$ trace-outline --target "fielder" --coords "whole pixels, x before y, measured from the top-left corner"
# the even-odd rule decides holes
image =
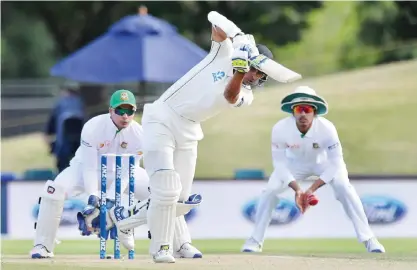
[[[82,193],[89,194],[88,205],[83,212],[97,208],[99,203],[100,155],[105,154],[123,154],[136,155],[135,176],[135,198],[143,200],[149,197],[148,185],[149,179],[145,170],[139,166],[143,148],[143,131],[141,125],[134,121],[136,102],[134,95],[128,90],[119,90],[111,95],[109,113],[97,116],[89,120],[84,126],[82,130],[80,145],[68,168],[61,172],[54,181],[47,181],[40,199],[40,206],[35,235],[34,246],[30,253],[32,258],[50,258],[54,256],[53,252],[57,233],[63,210],[64,200],[68,197],[76,196]],[[115,158],[108,158],[108,185],[107,196],[109,204],[114,202],[115,177]],[[122,158],[122,192],[127,193],[129,160],[127,156]],[[126,249],[130,250],[134,248],[134,239],[131,230],[124,233],[119,233],[119,239]],[[80,228],[83,235],[89,235],[88,228]],[[84,225],[91,227],[91,223],[88,219]]]
[[[144,162],[145,168],[150,178],[150,201],[147,213],[147,221],[151,235],[151,242],[149,251],[154,261],[158,263],[171,263],[176,261],[174,257],[193,258],[201,258],[202,254],[198,249],[191,245],[191,238],[183,214],[177,212],[177,201],[190,201],[189,197],[194,176],[197,156],[197,144],[203,137],[200,123],[231,107],[240,107],[250,105],[253,100],[252,87],[261,85],[266,81],[268,76],[281,82],[288,82],[301,78],[300,75],[286,68],[272,60],[272,54],[264,45],[256,45],[253,36],[243,34],[235,24],[216,12],[209,12],[208,19],[212,24],[212,46],[210,52],[204,59],[170,87],[160,98],[151,104],[146,104],[144,108],[142,123],[144,130]],[[111,213],[117,227],[122,222],[128,223],[117,207]]]
[[[384,248],[375,237],[368,223],[361,201],[354,188],[349,182],[347,169],[343,157],[342,148],[335,125],[320,115],[326,115],[328,106],[325,100],[316,94],[314,90],[305,86],[300,86],[292,93],[286,96],[281,102],[281,109],[292,115],[277,122],[272,131],[272,154],[274,170],[268,182],[266,189],[262,194],[257,206],[256,221],[255,227],[251,237],[247,240],[242,249],[243,252],[261,252],[267,228],[271,220],[272,212],[278,202],[278,195],[289,187],[295,191],[295,201],[303,214],[309,206],[309,201],[313,198],[317,201],[314,195],[315,191],[326,184],[330,185],[334,191],[336,199],[340,201],[347,215],[352,221],[358,240],[364,244],[368,252],[385,252]],[[307,191],[303,193],[296,180],[304,180],[312,176],[319,176],[319,179],[315,181]]]

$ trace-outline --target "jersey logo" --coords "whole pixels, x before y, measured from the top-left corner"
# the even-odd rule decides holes
[[[286,143],[286,147],[292,149],[300,149],[300,145],[296,144],[290,144]]]
[[[110,141],[106,140],[105,142],[101,143],[99,143],[99,148],[102,148],[106,146],[107,147],[111,146],[110,145]]]
[[[120,147],[125,149],[127,146],[127,142],[122,142],[120,146],[122,146]]]
[[[317,143],[313,143],[313,148],[316,149],[320,148],[319,144]]]
[[[122,92],[120,96],[120,99],[124,101],[128,100],[128,96],[127,92]]]
[[[81,144],[82,144],[87,147],[93,147],[90,145],[91,144],[86,141],[82,139],[81,140]]]
[[[328,147],[328,150],[331,150],[337,148],[339,146],[339,142],[336,143]]]
[[[55,188],[51,186],[48,186],[47,191],[48,194],[54,194],[55,190]]]
[[[222,80],[225,76],[226,75],[225,72],[221,71],[217,71],[219,72],[212,73],[213,78],[214,82],[216,82]]]

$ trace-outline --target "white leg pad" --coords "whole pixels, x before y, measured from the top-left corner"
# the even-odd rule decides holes
[[[123,215],[125,216],[129,216],[129,217],[119,221],[111,214],[110,216],[115,224],[119,230],[129,230],[138,227],[147,223],[147,216],[149,200],[145,200],[141,201],[135,205],[128,207],[130,208],[125,208]],[[113,213],[113,210],[110,212]],[[131,216],[128,215],[131,214]]]
[[[62,187],[56,184],[54,181],[48,180],[45,185],[43,192],[41,196],[40,206],[36,228],[36,233],[34,243],[34,245],[44,245],[49,252],[53,252],[57,232],[60,222],[63,210],[64,203],[65,199],[65,188]]]
[[[123,215],[126,216],[132,214],[131,216],[125,219],[118,221],[115,217],[110,214],[111,221],[107,221],[108,225],[109,223],[112,228],[114,222],[120,230],[128,230],[133,229],[142,225],[147,224],[148,200],[143,200],[135,205],[128,207],[130,208],[125,208]],[[201,204],[188,204],[181,202],[176,202],[176,217],[182,216],[188,213],[192,209],[197,207]]]
[[[185,220],[184,215],[183,215],[176,218],[175,221],[174,239],[173,246],[174,251],[179,251],[184,243],[191,243],[191,237]]]
[[[150,178],[150,189],[151,193],[150,198],[151,198],[147,214],[148,225],[152,237],[150,247],[150,254],[154,254],[158,252],[162,246],[168,245],[170,250],[172,251],[174,231],[176,212],[176,204],[178,201],[182,188],[179,176],[174,170],[162,170],[154,173]]]

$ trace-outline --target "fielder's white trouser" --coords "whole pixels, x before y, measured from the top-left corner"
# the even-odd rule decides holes
[[[144,166],[150,177],[150,186],[151,196],[147,219],[152,238],[149,250],[150,254],[155,254],[164,245],[169,245],[170,251],[179,250],[182,245],[187,242],[191,243],[191,237],[183,215],[175,218],[175,205],[178,200],[187,200],[190,195],[194,176],[197,156],[198,140],[180,140],[184,138],[179,136],[164,124],[156,122],[142,122],[144,130]]]
[[[356,191],[349,181],[347,170],[341,170],[328,184],[333,190],[336,198],[342,205],[347,215],[352,222],[358,239],[361,242],[368,240],[374,236],[369,224],[361,201]],[[266,188],[261,195],[257,207],[257,211],[255,219],[255,227],[251,237],[261,244],[263,244],[267,228],[271,220],[272,213],[279,200],[277,195],[283,192],[289,187],[283,183],[283,181],[278,171],[274,171],[270,177]],[[320,175],[324,169],[319,166],[310,167],[303,164],[299,165],[295,164],[289,166],[290,171],[297,181],[306,179],[310,177]]]
[[[56,236],[61,218],[65,199],[70,197],[74,197],[83,193],[91,195],[89,190],[85,190],[80,163],[73,163],[59,174],[54,181],[48,180],[41,195],[39,214],[37,221],[34,245],[42,245],[46,247],[49,252],[53,252]],[[135,197],[139,200],[147,199],[149,195],[148,189],[149,181],[148,175],[144,169],[140,167],[135,167]],[[107,175],[107,198],[114,198],[114,173],[109,171]],[[122,178],[122,192],[128,194],[128,179]],[[91,179],[96,185],[98,192],[100,182],[98,179]]]

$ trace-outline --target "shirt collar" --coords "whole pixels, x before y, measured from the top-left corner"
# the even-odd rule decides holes
[[[317,124],[316,126],[317,117],[314,117],[313,120],[312,125],[308,131],[302,138],[312,138],[314,133],[315,133],[316,128]],[[293,117],[294,125],[296,132],[300,134],[300,137],[302,134],[298,129],[296,125],[296,120],[294,116]]]

